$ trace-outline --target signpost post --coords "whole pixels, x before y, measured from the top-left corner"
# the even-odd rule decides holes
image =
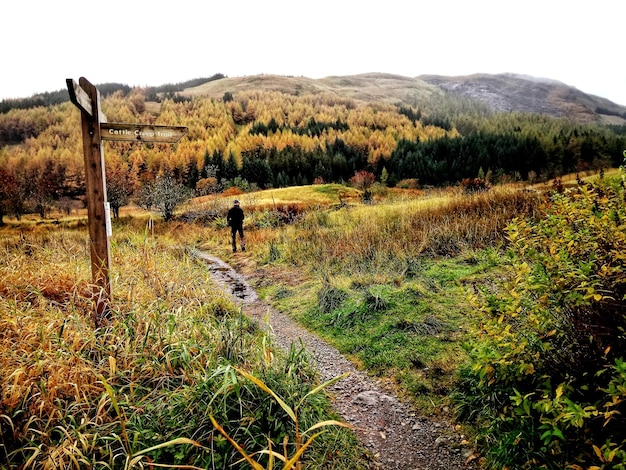
[[[90,244],[92,279],[96,304],[96,327],[105,319],[110,316],[111,287],[109,275],[110,259],[110,250],[106,227],[106,203],[107,199],[104,160],[101,138],[100,123],[106,122],[106,118],[100,109],[100,97],[97,88],[82,76],[78,83],[70,79],[66,80],[71,100],[81,111],[81,120],[86,178],[86,191]]]
[[[111,288],[109,273],[110,261],[109,231],[110,223],[106,189],[106,180],[102,140],[148,142],[175,143],[187,133],[187,127],[177,127],[119,123],[109,123],[100,108],[100,96],[97,88],[82,76],[78,83],[72,79],[66,79],[70,99],[81,111],[81,120],[86,178],[86,190],[90,244],[92,278],[96,303],[96,327],[100,325],[102,321],[110,316]]]

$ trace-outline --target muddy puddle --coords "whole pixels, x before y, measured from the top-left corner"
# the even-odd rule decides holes
[[[202,259],[207,265],[213,279],[228,293],[232,296],[236,302],[252,303],[259,299],[256,293],[247,283],[244,278],[240,275],[231,267],[220,259],[198,250],[192,250],[192,256]]]

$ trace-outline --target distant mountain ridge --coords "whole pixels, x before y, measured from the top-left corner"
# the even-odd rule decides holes
[[[596,122],[621,125],[626,123],[626,106],[619,105],[607,99],[585,93],[560,81],[517,74],[478,74],[463,76],[424,75],[412,77],[381,73],[369,73],[349,76],[331,76],[320,79],[273,75],[258,75],[220,79],[184,90],[181,94],[189,96],[200,95],[221,98],[225,92],[235,93],[242,90],[255,90],[276,91],[296,95],[326,93],[335,94],[339,97],[361,101],[412,104],[418,103],[420,98],[431,97],[439,93],[468,98],[484,104],[495,112],[522,112],[546,114],[556,117],[568,117],[583,122]]]
[[[607,99],[586,93],[556,80],[509,73],[499,74],[477,74],[461,76],[423,75],[412,77],[383,73],[368,73],[348,76],[331,76],[319,79],[303,77],[264,74],[229,78],[221,73],[205,79],[200,78],[180,83],[145,88],[147,100],[157,99],[157,94],[162,97],[180,95],[184,97],[205,96],[221,99],[225,93],[236,93],[240,91],[274,91],[299,96],[323,94],[334,95],[339,99],[407,105],[418,107],[423,100],[436,101],[438,97],[448,96],[465,98],[480,103],[495,112],[520,112],[545,114],[556,117],[568,117],[583,123],[596,122],[604,124],[626,125],[626,108]],[[26,108],[51,105],[70,100],[66,89],[50,93],[43,93],[29,98],[0,101],[0,113],[4,113],[13,108]],[[118,90],[128,93],[131,87],[115,83],[96,85],[103,96]]]

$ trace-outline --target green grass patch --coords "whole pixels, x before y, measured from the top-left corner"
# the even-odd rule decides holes
[[[401,393],[409,397],[423,410],[430,413],[438,413],[447,402],[447,396],[454,382],[457,366],[467,358],[462,345],[468,340],[467,321],[470,306],[465,302],[473,282],[483,282],[486,262],[490,262],[488,256],[477,256],[477,262],[468,265],[465,257],[437,260],[421,260],[419,272],[399,283],[386,281],[380,284],[381,276],[362,276],[355,279],[347,276],[339,276],[297,287],[273,286],[261,289],[263,295],[272,300],[275,306],[319,334],[371,374],[394,380]],[[394,273],[388,273],[387,278],[394,278]]]
[[[296,223],[264,232],[265,244],[256,260],[274,271],[306,272],[307,283],[294,284],[291,275],[284,275],[285,282],[262,288],[262,293],[280,309],[323,337],[367,372],[396,384],[399,392],[414,401],[423,412],[436,413],[445,408],[457,379],[458,368],[467,360],[466,345],[476,339],[469,330],[472,307],[468,299],[478,288],[491,289],[495,279],[501,277],[503,230],[514,216],[535,216],[539,198],[537,194],[499,188],[486,194],[464,195],[454,191],[415,194],[413,198],[386,197],[371,205],[358,204],[341,208],[311,208]]]

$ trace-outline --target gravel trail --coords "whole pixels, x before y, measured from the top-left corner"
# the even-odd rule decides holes
[[[288,349],[293,341],[297,344],[301,341],[314,358],[323,382],[347,372],[351,374],[340,380],[327,389],[330,393],[334,408],[344,421],[355,427],[357,436],[371,452],[374,457],[373,468],[389,470],[452,470],[477,468],[472,449],[465,444],[462,435],[449,423],[420,416],[419,412],[398,398],[389,390],[357,369],[334,348],[299,325],[287,316],[273,309],[261,300],[242,275],[222,260],[206,253],[195,250],[193,255],[205,261],[213,278],[237,303],[242,305],[244,314],[256,319],[262,324],[268,317],[274,343]]]

